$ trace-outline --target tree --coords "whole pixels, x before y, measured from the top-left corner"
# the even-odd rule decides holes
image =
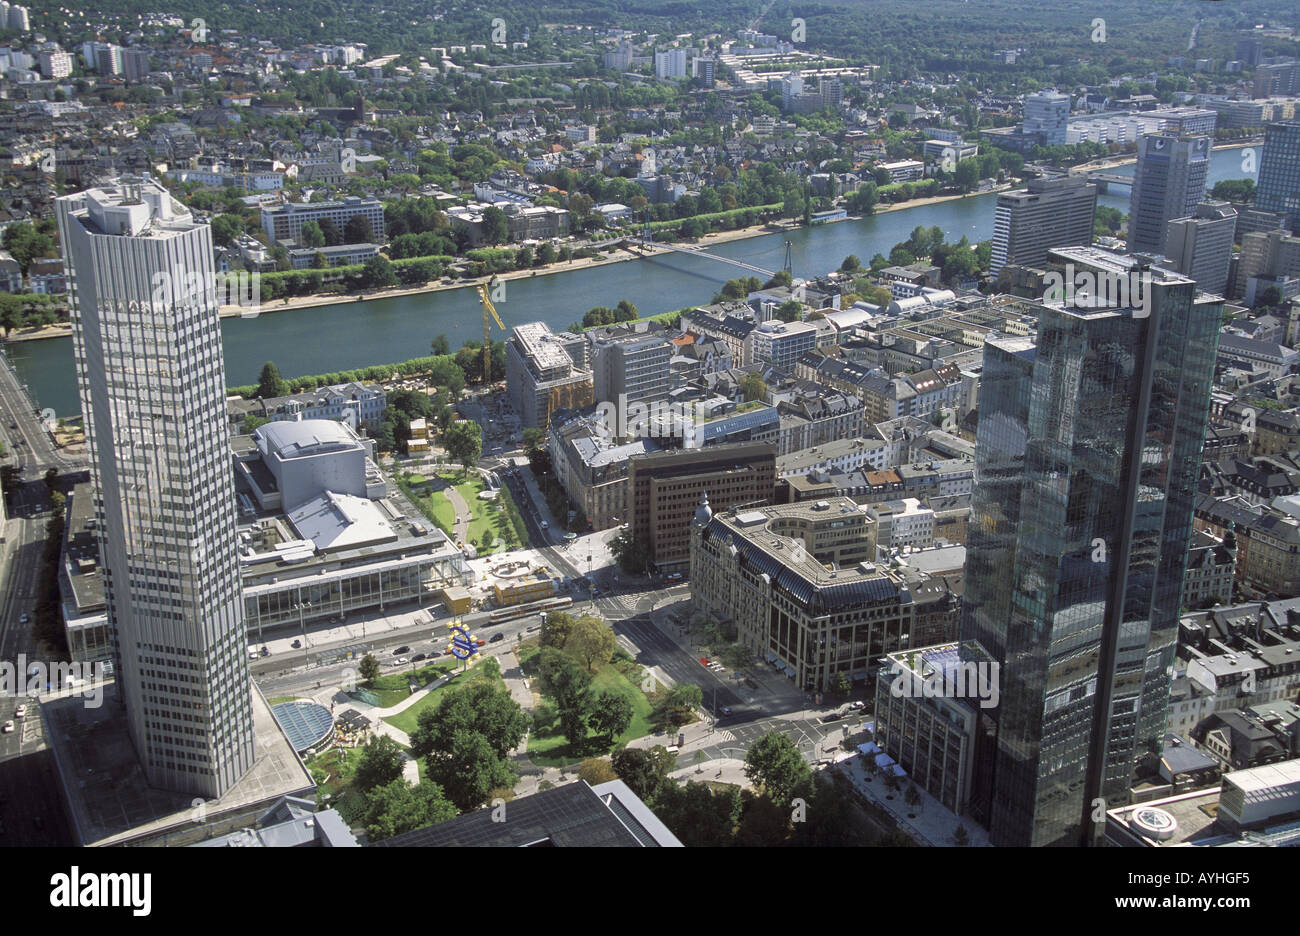
[[[365,808],[362,821],[369,841],[376,842],[396,835],[455,818],[458,810],[446,797],[442,788],[436,783],[425,781],[414,787],[400,777],[383,786],[372,789],[365,794]]]
[[[304,222],[301,229],[300,238],[302,245],[306,247],[321,248],[326,246],[325,236],[318,222],[314,220],[309,220]]]
[[[540,643],[542,647],[551,647],[557,649],[563,649],[569,633],[573,626],[574,620],[572,616],[566,612],[560,611],[544,612],[543,620],[540,631]]]
[[[509,236],[509,224],[508,219],[503,210],[493,205],[489,205],[483,210],[481,227],[483,239],[489,244],[498,245],[507,241]]]
[[[778,731],[770,731],[753,744],[747,752],[744,771],[747,778],[761,787],[765,794],[775,802],[783,805],[789,802],[796,787],[807,780],[811,772],[798,749],[788,736]]]
[[[380,672],[380,665],[377,659],[372,655],[368,653],[360,660],[359,669],[359,673],[364,682],[368,683],[377,678]]]
[[[767,386],[758,373],[751,372],[745,374],[740,380],[740,387],[746,402],[757,401],[765,401],[768,390]]]
[[[843,774],[829,772],[810,777],[810,781],[796,790],[794,794],[808,802],[806,821],[795,825],[794,845],[804,847],[858,847],[876,844],[871,826],[856,802],[851,782]]]
[[[841,271],[850,273],[855,272],[861,268],[861,260],[855,255],[851,254],[845,257],[840,267]]]
[[[605,621],[592,616],[582,616],[573,623],[564,645],[564,652],[576,658],[586,666],[588,672],[594,672],[597,666],[602,666],[610,660],[617,645],[613,630]]]
[[[456,731],[452,737],[449,749],[439,756],[426,759],[429,778],[443,787],[449,799],[462,811],[473,810],[484,804],[495,790],[514,786],[515,775],[507,762],[495,752],[487,739],[481,734],[469,731]]]
[[[363,215],[358,214],[348,219],[343,230],[344,243],[351,244],[361,244],[374,242],[374,235],[370,223]]]
[[[631,321],[639,318],[639,311],[637,307],[627,299],[623,299],[619,301],[615,310],[615,322]]]
[[[922,803],[922,799],[914,783],[911,783],[908,787],[904,795],[904,803],[911,809],[915,809]]]
[[[731,845],[742,810],[741,791],[735,785],[716,790],[703,782],[692,781],[680,787],[672,783],[661,786],[653,804],[655,814],[686,847],[718,847]]]
[[[623,528],[610,542],[611,555],[625,572],[636,575],[643,574],[651,554],[649,547],[644,541],[633,536],[629,528]]]
[[[746,790],[742,792],[742,813],[735,837],[735,844],[740,847],[775,847],[785,845],[791,834],[790,810],[784,805],[777,805],[767,796],[755,795],[752,791]]]
[[[792,322],[799,321],[802,317],[803,307],[801,303],[793,299],[790,299],[780,304],[775,311],[776,317],[783,322]]]
[[[467,470],[469,466],[479,459],[482,449],[482,428],[478,423],[462,420],[450,425],[443,434],[443,445],[452,459],[461,464],[463,470]]]
[[[637,748],[623,748],[613,753],[611,760],[612,766],[620,779],[641,799],[646,802],[654,800],[659,792],[668,782],[669,775],[675,766],[676,756],[661,745],[655,745],[649,749]]]
[[[366,287],[381,288],[396,285],[398,281],[391,262],[387,257],[378,254],[367,259],[360,274],[361,283]]]
[[[574,748],[582,747],[587,737],[587,719],[592,703],[590,693],[591,675],[576,664],[562,652],[549,647],[543,649],[538,656],[537,668],[539,684],[543,692],[554,700],[560,720],[561,732]]]
[[[271,398],[285,396],[289,393],[289,384],[281,376],[275,364],[268,360],[262,368],[258,385],[257,396],[261,398]]]
[[[832,691],[842,699],[847,699],[852,691],[851,681],[846,673],[840,672],[833,681]]]
[[[363,792],[386,785],[403,776],[405,755],[400,745],[387,735],[378,735],[371,738],[362,750],[360,761],[354,774],[353,787]]]
[[[610,760],[603,758],[589,758],[580,764],[577,773],[579,778],[593,786],[602,783],[618,779]]]
[[[528,727],[528,717],[508,693],[483,680],[446,693],[435,708],[427,708],[420,713],[415,731],[410,735],[412,756],[436,760],[449,756],[458,733],[474,733],[486,740],[489,750],[503,759],[520,744]]]
[[[702,690],[696,684],[680,683],[666,693],[655,706],[654,719],[660,724],[667,723],[677,727],[687,723],[692,719],[693,710],[702,704]]]
[[[344,243],[343,234],[333,220],[326,218],[318,222],[320,228],[325,238],[325,246],[338,246]]]
[[[625,696],[615,693],[607,692],[601,694],[595,699],[588,717],[588,723],[595,732],[604,739],[607,745],[612,745],[615,739],[625,731],[631,723],[634,713],[633,705]]]
[[[432,351],[435,356],[441,356],[450,354],[450,346],[449,341],[446,335],[441,333],[432,340]]]
[[[957,847],[965,847],[969,845],[969,834],[964,825],[959,825],[953,835],[953,845]]]

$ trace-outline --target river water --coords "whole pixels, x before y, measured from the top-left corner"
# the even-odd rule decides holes
[[[256,383],[263,363],[272,359],[284,377],[331,372],[428,355],[434,335],[446,334],[454,350],[469,338],[481,339],[481,309],[472,288],[268,313],[252,318],[227,318],[222,323],[227,385]],[[633,301],[644,317],[708,302],[726,280],[751,274],[740,268],[704,258],[671,254],[571,272],[506,281],[506,300],[495,304],[507,328],[539,319],[558,331],[577,321],[594,305],[615,306],[621,298]],[[966,236],[973,242],[992,238],[996,193],[900,210],[865,218],[741,240],[709,247],[709,252],[773,270],[784,267],[786,239],[790,241],[794,275],[808,278],[837,269],[846,255],[856,254],[865,265],[876,252],[887,254],[894,244],[906,239],[914,227],[940,225],[950,242]],[[70,337],[9,343],[7,353],[40,407],[52,407],[60,416],[78,415]],[[1209,182],[1256,176],[1242,171],[1242,150],[1219,150],[1213,154]],[[1118,186],[1098,201],[1127,213],[1129,192]],[[1132,165],[1109,170],[1117,174],[1132,174]]]

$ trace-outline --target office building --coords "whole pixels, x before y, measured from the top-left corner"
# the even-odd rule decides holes
[[[1197,204],[1204,199],[1210,154],[1210,138],[1205,136],[1182,136],[1164,133],[1142,135],[1138,142],[1138,159],[1132,188],[1128,226],[1128,247],[1130,252],[1163,253],[1169,220],[1194,216]]]
[[[712,88],[715,83],[715,76],[716,60],[709,57],[695,56],[692,61],[692,77],[698,79],[705,88]]]
[[[289,240],[300,243],[302,226],[307,221],[331,221],[342,235],[349,220],[359,215],[369,223],[370,235],[366,240],[384,237],[386,233],[383,204],[374,197],[363,198],[352,196],[339,201],[304,203],[287,202],[274,208],[264,208],[261,213],[262,227],[274,242]]]
[[[1265,132],[1265,142],[1261,156],[1255,202],[1256,209],[1284,214],[1288,217],[1288,226],[1294,228],[1300,220],[1300,119],[1267,124]]]
[[[1081,178],[1032,179],[1025,189],[1001,194],[997,199],[990,271],[995,277],[1005,264],[1037,266],[1042,264],[1050,248],[1088,245],[1092,243],[1098,186]]]
[[[1201,290],[1226,297],[1229,284],[1229,270],[1235,233],[1237,211],[1226,202],[1207,200],[1197,204],[1195,214],[1190,217],[1171,220],[1167,227],[1164,254],[1171,262],[1174,270],[1194,280]]]
[[[1070,99],[1068,95],[1053,91],[1045,91],[1025,96],[1022,127],[1021,133],[1027,134],[1041,134],[1045,146],[1065,145],[1067,141],[1066,133],[1070,109]]]
[[[1277,288],[1283,301],[1296,295],[1300,284],[1296,282],[1300,275],[1300,237],[1290,235],[1283,229],[1248,233],[1241,238],[1242,248],[1237,262],[1235,293],[1249,306],[1254,305],[1263,292],[1272,287]]]
[[[213,287],[194,289],[194,279],[212,283],[212,233],[151,178],[125,176],[112,184],[56,199],[58,224],[71,287],[74,357],[96,501],[96,525],[105,576],[107,609],[118,690],[135,750],[152,786],[219,798],[252,766],[255,752],[236,535],[237,514],[225,414],[225,379],[217,301]]]
[[[544,323],[536,322],[515,327],[506,343],[506,380],[509,399],[524,428],[547,428],[552,413],[560,409],[577,409],[593,403],[592,373],[578,362],[586,360],[583,338],[566,333],[557,337]]]
[[[654,323],[638,322],[591,329],[584,333],[588,346],[595,400],[617,404],[624,398],[628,404],[648,400],[666,395],[673,385],[674,373],[669,364],[676,350],[667,330]]]
[[[1078,845],[1092,840],[1099,831],[1090,817],[1098,797],[1110,804],[1126,802],[1138,761],[1159,755],[1164,734],[1182,590],[1223,300],[1197,291],[1190,278],[1091,247],[1052,251],[1051,259],[1097,277],[1126,278],[1135,273],[1149,277],[1141,304],[1113,297],[1088,306],[1040,303],[1037,339],[992,340],[985,345],[976,454],[978,483],[972,501],[961,635],[964,659],[987,659],[1000,665],[1001,704],[980,711],[970,809],[997,845]]]
[[[748,334],[745,340],[747,345],[745,360],[752,363],[759,363],[792,373],[796,361],[805,353],[817,347],[817,328],[811,323],[802,321],[784,322],[777,320],[769,320],[761,323]]]
[[[634,456],[628,460],[627,503],[630,516],[624,517],[633,538],[647,546],[651,560],[660,571],[684,570],[689,563],[691,521],[702,497],[707,496],[719,511],[736,505],[759,506],[773,503],[775,487],[775,446],[759,442],[740,442],[689,449],[677,449]]]
[[[1292,96],[1300,94],[1300,62],[1292,60],[1261,65],[1256,70],[1252,94],[1255,99]]]
[[[691,525],[690,574],[695,609],[737,629],[738,641],[803,689],[829,691],[840,677],[861,680],[883,654],[952,639],[957,625],[957,601],[943,579],[875,564],[875,523],[868,513],[845,497],[806,503],[713,510],[712,497],[699,502]]]

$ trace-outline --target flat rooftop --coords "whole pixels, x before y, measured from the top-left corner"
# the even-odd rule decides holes
[[[117,699],[116,682],[107,682],[100,707],[90,708],[79,694],[42,702],[41,708],[49,743],[54,755],[75,835],[82,846],[137,844],[180,845],[230,831],[232,818],[253,819],[283,796],[315,796],[316,784],[275,719],[261,692],[250,682],[256,753],[255,765],[222,799],[205,802],[206,822],[195,823],[194,795],[150,788],[129,737],[126,721]]]

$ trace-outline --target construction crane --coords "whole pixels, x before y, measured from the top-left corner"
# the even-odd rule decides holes
[[[483,310],[483,351],[484,385],[488,386],[491,382],[491,322],[495,321],[498,327],[504,332],[505,328],[489,296],[488,291],[485,285],[479,284],[477,290]]]

